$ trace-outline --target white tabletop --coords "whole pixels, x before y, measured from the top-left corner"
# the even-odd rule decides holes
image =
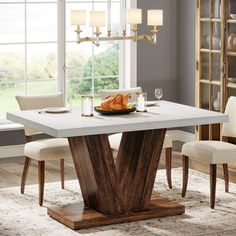
[[[228,122],[228,116],[220,113],[201,109],[179,104],[166,101],[160,101],[160,107],[147,107],[148,112],[142,113],[135,112],[127,115],[105,116],[99,114],[95,112],[93,117],[82,117],[78,108],[69,113],[55,114],[43,113],[39,114],[38,111],[34,111],[30,110],[26,111],[11,112],[7,113],[7,119],[22,124],[26,127],[35,129],[43,132],[55,137],[65,137],[80,136],[98,134],[143,130],[180,127],[204,124],[208,124]]]

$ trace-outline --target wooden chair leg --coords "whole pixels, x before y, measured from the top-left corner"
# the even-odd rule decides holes
[[[45,161],[38,161],[38,174],[39,190],[39,205],[41,206],[43,205],[44,189],[45,172]]]
[[[165,153],[166,168],[166,172],[168,184],[169,188],[172,189],[172,182],[171,173],[171,169],[172,163],[171,165],[172,157],[172,148],[166,148]]]
[[[188,177],[189,163],[189,158],[188,156],[184,156],[184,154],[182,158],[183,170],[183,180],[182,193],[182,197],[185,197],[187,188],[188,181]]]
[[[64,189],[64,159],[60,159],[60,165],[61,179],[61,188]]]
[[[223,164],[224,179],[225,181],[225,192],[229,192],[229,177],[228,168],[228,164]]]
[[[212,209],[214,209],[215,203],[216,185],[216,179],[217,169],[217,165],[215,164],[210,164],[210,205]]]
[[[21,181],[21,193],[24,194],[26,180],[28,173],[29,167],[31,163],[31,159],[27,157],[25,157],[25,159],[23,171]]]

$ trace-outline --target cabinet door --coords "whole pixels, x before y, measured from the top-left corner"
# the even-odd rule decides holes
[[[221,69],[222,67],[224,42],[222,41],[224,33],[223,30],[224,19],[223,8],[225,0],[198,0],[197,25],[197,54],[198,66],[196,74],[197,79],[196,81],[196,85],[198,89],[196,94],[197,98],[197,104],[200,108],[212,110],[217,111],[222,111],[223,91],[222,93],[223,85],[223,81],[224,76]],[[220,125],[216,124],[214,125],[206,125],[198,127],[199,135],[199,139],[211,139],[216,140],[220,138]]]
[[[226,10],[226,14],[225,21],[227,22],[226,26],[226,31],[225,35],[226,39],[225,38],[226,58],[226,64],[225,62],[226,68],[226,83],[225,90],[226,88],[225,99],[225,103],[227,103],[228,98],[231,96],[236,96],[236,1],[234,0],[229,0],[227,1]]]

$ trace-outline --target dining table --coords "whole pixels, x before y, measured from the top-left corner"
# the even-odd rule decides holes
[[[153,193],[153,188],[159,163],[163,143],[167,129],[171,128],[228,122],[229,117],[225,114],[162,100],[158,106],[147,107],[147,112],[134,112],[127,114],[114,115],[110,116],[106,115],[102,115],[96,112],[90,117],[81,116],[81,112],[79,108],[73,108],[70,112],[54,114],[35,110],[16,111],[7,113],[7,119],[42,132],[54,137],[68,139],[69,144],[83,199],[82,203],[78,198],[78,202],[64,205],[55,205],[48,207],[47,212],[49,216],[72,229],[79,229],[111,224],[141,220],[152,218],[180,215],[185,213],[185,206],[174,201],[162,197],[157,192]],[[122,138],[115,160],[109,143],[108,135],[113,134],[122,132]]]

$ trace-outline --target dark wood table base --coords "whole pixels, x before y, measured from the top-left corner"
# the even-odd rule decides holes
[[[185,207],[177,203],[161,197],[156,194],[152,196],[149,209],[138,212],[129,212],[128,214],[124,215],[111,216],[107,216],[92,209],[85,207],[83,203],[72,204],[65,206],[56,206],[48,209],[48,215],[61,223],[74,230],[82,229],[87,228],[107,225],[120,223],[136,221],[154,218],[161,217],[165,217],[183,214],[185,211]]]
[[[178,215],[184,213],[184,207],[178,204],[168,200],[156,197],[151,201],[152,193],[161,153],[166,131],[166,129],[160,129],[158,130],[150,130],[127,132],[123,133],[116,161],[114,161],[107,134],[72,137],[68,138],[69,143],[84,202],[85,208],[82,206],[75,206],[71,205],[64,207],[57,207],[48,209],[48,214],[53,218],[74,229],[117,223],[132,221],[157,217]]]

